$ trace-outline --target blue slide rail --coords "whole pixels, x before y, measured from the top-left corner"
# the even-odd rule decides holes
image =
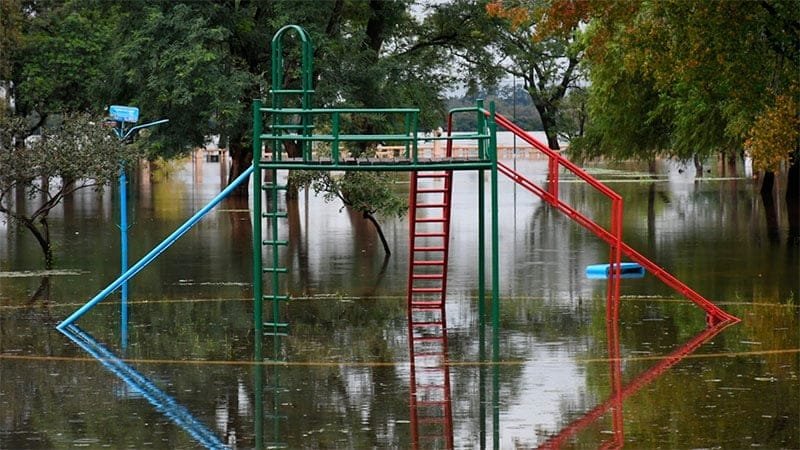
[[[235,189],[247,180],[253,171],[253,166],[250,166],[213,199],[147,254],[89,301],[56,326],[59,331],[63,331],[96,305],[134,276],[168,248],[206,215]]]

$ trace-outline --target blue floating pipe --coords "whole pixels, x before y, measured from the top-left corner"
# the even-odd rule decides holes
[[[253,166],[250,166],[213,199],[159,244],[93,298],[67,318],[55,327],[62,332],[66,327],[74,322],[122,285],[126,281],[134,276],[174,243],[235,189],[247,179],[253,171]]]
[[[621,278],[628,279],[643,278],[645,274],[645,271],[643,267],[637,263],[629,262],[620,263],[620,268]],[[595,264],[587,266],[586,271],[587,278],[592,279],[608,279],[610,276],[609,272],[611,264]]]
[[[211,449],[224,449],[229,448],[205,425],[194,417],[189,410],[180,404],[172,397],[160,389],[149,379],[124,362],[112,352],[99,343],[90,335],[73,324],[60,330],[67,337],[97,360],[107,369],[122,380],[133,390],[139,393],[150,403],[185,431],[204,447]]]

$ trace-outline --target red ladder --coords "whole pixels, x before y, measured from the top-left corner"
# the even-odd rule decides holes
[[[410,210],[408,297],[409,352],[410,356],[410,418],[413,448],[453,448],[453,437],[449,367],[447,363],[447,344],[445,308],[452,193],[452,171],[412,172],[409,204]]]
[[[452,189],[452,171],[441,171],[437,172],[412,172],[409,205],[410,216],[409,251],[408,304],[409,312],[434,308],[441,308],[445,304]]]

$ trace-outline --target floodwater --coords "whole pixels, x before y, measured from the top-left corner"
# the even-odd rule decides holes
[[[113,280],[120,273],[116,192],[81,192],[53,213],[51,222],[57,270],[43,274],[41,257],[31,237],[2,223],[0,236],[0,449],[75,448],[448,448],[800,448],[800,266],[797,247],[787,244],[788,225],[782,199],[773,215],[766,214],[754,180],[709,175],[695,182],[692,168],[664,165],[655,179],[631,169],[588,168],[625,197],[624,240],[743,322],[728,327],[706,328],[704,313],[652,276],[623,281],[619,324],[606,323],[606,283],[584,277],[585,266],[608,261],[608,246],[503,177],[500,182],[500,326],[493,330],[490,300],[479,306],[477,276],[477,172],[456,173],[446,318],[446,356],[411,365],[405,291],[408,260],[408,219],[381,220],[393,253],[387,259],[372,228],[358,216],[305,192],[284,204],[290,214],[280,236],[290,242],[280,256],[289,271],[284,284],[292,298],[280,312],[291,328],[285,338],[263,337],[264,350],[280,361],[257,358],[252,321],[252,230],[246,202],[226,201],[130,282],[128,339],[121,337],[119,294],[115,294],[82,317],[77,328],[62,334],[53,327]],[[220,164],[197,161],[132,176],[129,243],[132,262],[146,253],[221,189]],[[567,178],[559,186],[562,197],[602,224],[609,219],[608,204],[583,185]],[[546,162],[522,160],[506,162],[539,183],[545,178]],[[407,176],[396,175],[398,193],[407,191]]]

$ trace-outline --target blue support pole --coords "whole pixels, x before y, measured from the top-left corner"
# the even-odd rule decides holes
[[[131,278],[144,268],[191,228],[218,204],[242,183],[245,182],[253,171],[253,166],[248,168],[213,199],[147,254],[113,282],[100,292],[93,298],[67,318],[56,326],[59,331],[63,331],[67,327],[121,286],[124,282]]]
[[[120,275],[124,274],[128,269],[128,241],[127,198],[127,182],[125,169],[123,166],[120,170],[119,181],[120,213],[120,225],[121,268]],[[121,346],[123,350],[127,348],[128,334],[128,285],[127,280],[122,282],[121,291],[121,313],[120,324]]]
[[[125,167],[121,167],[119,178],[120,216],[120,238],[121,276],[125,274],[128,269],[128,240],[127,197],[127,183]],[[128,286],[127,279],[122,282],[121,293],[120,331],[121,337],[121,346],[123,350],[127,348],[128,334]],[[125,128],[125,120],[121,119],[118,126],[114,131],[118,139],[123,142],[141,129],[147,128],[169,122],[169,119],[164,119],[132,127],[126,133]],[[138,108],[136,114],[138,118]]]

